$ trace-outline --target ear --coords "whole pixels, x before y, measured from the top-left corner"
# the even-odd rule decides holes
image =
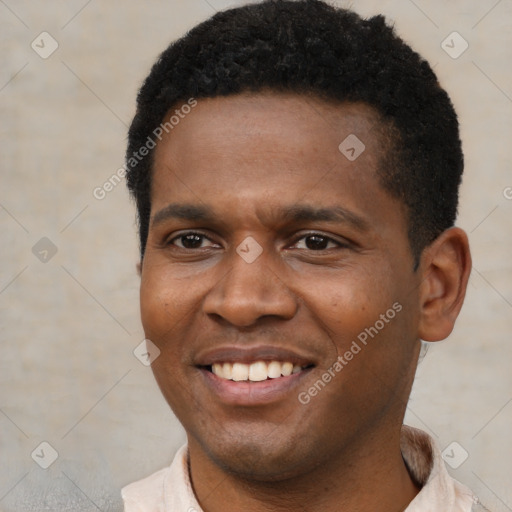
[[[445,339],[452,332],[455,322],[463,303],[471,268],[471,258],[467,234],[461,228],[450,228],[442,233],[422,254],[420,268],[422,274],[421,279],[419,298],[420,302],[419,337],[426,341],[439,341]]]
[[[136,268],[137,274],[140,278],[141,277],[142,267],[142,262],[140,261],[136,264]]]

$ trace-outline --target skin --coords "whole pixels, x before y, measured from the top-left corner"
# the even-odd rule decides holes
[[[407,236],[407,218],[403,206],[383,189],[375,172],[383,151],[377,118],[372,108],[362,104],[331,105],[320,100],[292,94],[259,93],[200,100],[194,110],[161,141],[155,151],[150,230],[141,271],[141,313],[145,333],[162,351],[151,367],[163,394],[187,432],[191,478],[198,501],[205,511],[399,511],[404,510],[418,492],[402,460],[399,444],[400,430],[417,363],[421,339],[432,341],[444,339],[451,331],[463,301],[471,263],[466,234],[458,228],[448,229],[424,251],[416,272]],[[236,407],[221,400],[205,382],[203,372],[195,366],[198,355],[212,347],[235,343],[241,346],[272,344],[300,352],[316,365],[278,402]],[[307,404],[299,403],[298,393],[309,389],[351,345],[359,335],[397,302],[403,309]],[[359,225],[344,220],[285,219],[279,210],[299,205],[315,208],[339,207],[360,219]],[[171,203],[211,207],[213,219],[177,218],[161,214]],[[349,134],[355,134],[365,145],[365,151],[352,163],[337,148]],[[250,235],[262,247],[262,254],[250,265],[235,250]],[[191,230],[205,236],[195,239],[181,238]]]

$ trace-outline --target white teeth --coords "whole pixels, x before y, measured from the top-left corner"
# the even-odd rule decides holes
[[[226,379],[232,379],[232,366],[234,366],[230,363],[225,363],[222,365],[222,369],[223,373],[222,377]]]
[[[225,378],[223,369],[223,365],[218,363],[216,363],[212,365],[212,372],[216,375],[220,377]]]
[[[267,365],[264,361],[259,361],[254,363],[249,366],[249,380],[254,381],[262,381],[267,379]]]
[[[277,361],[271,361],[268,365],[268,377],[272,379],[275,378],[281,377],[281,363]]]
[[[286,363],[283,363],[281,372],[283,376],[288,376],[292,374],[293,366],[293,364],[289,362],[284,362]]]
[[[290,362],[272,361],[268,363],[261,361],[257,361],[251,364],[240,363],[236,362],[232,364],[228,362],[222,363],[216,363],[212,365],[212,372],[217,376],[224,379],[236,381],[248,381],[257,382],[267,380],[267,378],[274,379],[283,376],[289,376],[292,374],[299,373],[303,368],[299,365],[294,365]]]
[[[249,365],[248,365],[241,363],[234,363],[232,369],[232,377],[231,375],[232,380],[237,381],[243,381],[248,380],[249,372]]]

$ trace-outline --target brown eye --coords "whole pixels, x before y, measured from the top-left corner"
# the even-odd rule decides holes
[[[332,248],[340,247],[342,244],[337,243],[332,239],[326,236],[319,234],[310,234],[303,237],[296,242],[297,248],[302,249],[306,249],[315,251],[319,251]]]
[[[326,237],[316,236],[318,235],[314,235],[306,237],[306,245],[308,249],[315,250],[321,250],[327,248],[329,241]]]
[[[168,244],[175,245],[180,248],[187,249],[195,249],[199,248],[208,247],[214,245],[205,235],[198,233],[186,233],[174,238]],[[203,245],[203,243],[209,243],[209,245]]]

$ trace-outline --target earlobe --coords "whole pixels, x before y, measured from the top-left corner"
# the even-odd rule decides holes
[[[450,228],[442,233],[423,253],[420,268],[422,274],[419,295],[420,305],[419,338],[428,341],[439,341],[445,339],[452,332],[455,322],[463,303],[471,268],[471,258],[467,234],[461,228]]]

